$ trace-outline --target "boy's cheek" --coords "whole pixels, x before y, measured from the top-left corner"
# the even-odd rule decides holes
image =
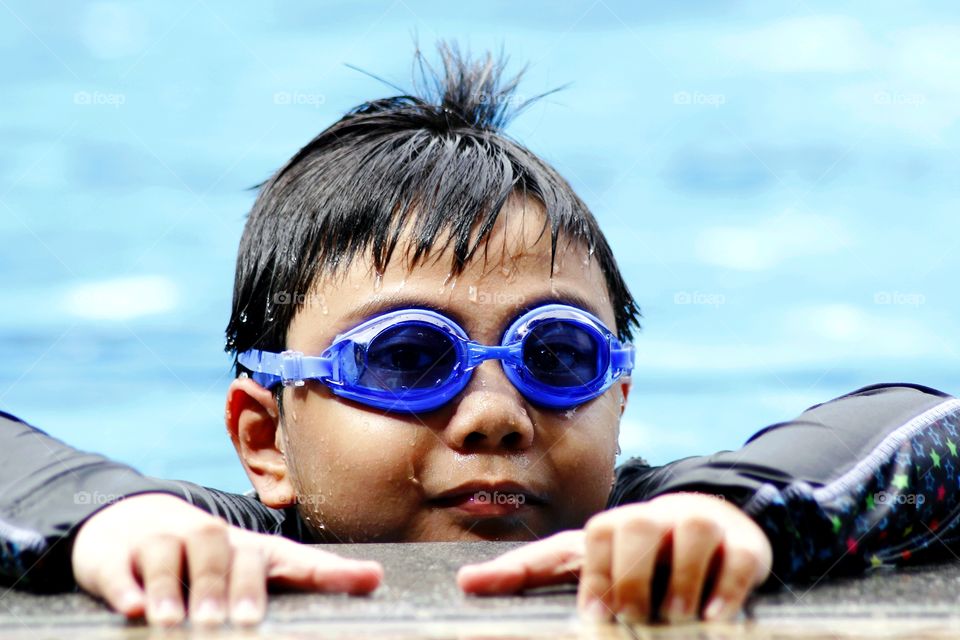
[[[562,525],[580,527],[586,519],[603,510],[612,487],[616,455],[619,419],[618,410],[606,395],[578,409],[575,415],[568,418],[561,416],[556,423],[555,441],[546,443],[549,448],[550,464],[557,476],[556,494],[564,496],[569,520]]]
[[[291,433],[288,463],[293,470],[301,515],[316,529],[326,529],[339,536],[364,539],[394,536],[397,529],[403,527],[420,504],[413,474],[415,450],[410,444],[411,438],[403,424],[381,424],[391,419],[341,412],[332,407],[324,424],[315,424],[308,428],[302,423]]]

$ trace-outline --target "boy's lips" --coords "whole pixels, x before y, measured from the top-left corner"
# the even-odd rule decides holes
[[[513,514],[522,509],[532,506],[542,506],[547,504],[546,498],[541,494],[519,483],[511,481],[471,481],[434,495],[428,499],[430,503],[443,508],[453,508],[477,516],[488,516],[493,517]]]

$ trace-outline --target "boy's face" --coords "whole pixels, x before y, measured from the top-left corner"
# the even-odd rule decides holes
[[[620,417],[630,382],[623,378],[601,396],[571,411],[541,409],[527,401],[507,379],[498,360],[482,362],[464,391],[437,411],[415,415],[393,414],[334,396],[321,382],[284,389],[282,424],[278,429],[269,394],[253,394],[263,406],[262,420],[230,418],[232,402],[228,397],[228,423],[246,424],[233,439],[262,500],[272,507],[286,506],[294,495],[301,515],[320,539],[350,541],[530,540],[564,529],[577,528],[604,506],[612,484]],[[403,243],[380,280],[365,261],[357,261],[339,282],[321,282],[288,328],[286,348],[319,355],[337,335],[372,315],[370,304],[414,306],[420,303],[439,308],[462,326],[471,339],[487,344],[499,344],[503,332],[524,308],[545,301],[588,301],[585,307],[616,332],[613,313],[602,272],[583,246],[560,239],[552,280],[549,229],[541,235],[543,215],[539,204],[512,199],[504,208],[487,244],[485,265],[482,250],[458,277],[449,277],[450,253],[434,256],[409,271],[402,259]],[[275,449],[270,452],[237,443],[269,440]],[[230,393],[252,388],[252,380],[236,380]],[[265,473],[257,467],[265,460],[270,462]],[[242,430],[269,431],[277,432],[244,434]]]

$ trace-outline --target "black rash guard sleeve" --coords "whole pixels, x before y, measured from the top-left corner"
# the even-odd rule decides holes
[[[226,493],[187,482],[166,480],[144,476],[132,468],[98,455],[79,451],[6,413],[0,412],[0,582],[21,589],[37,591],[61,591],[75,587],[70,559],[73,536],[84,521],[98,511],[120,499],[143,493],[158,492],[174,495],[236,526],[258,532],[281,534],[301,541],[306,533],[293,509],[275,510],[260,503],[254,496]]]
[[[750,437],[741,449],[682,459],[654,468],[641,459],[633,459],[620,466],[607,508],[651,499],[669,492],[694,491],[713,494],[736,503],[765,530],[774,551],[773,571],[761,590],[773,590],[788,582],[821,580],[825,575],[858,574],[876,567],[955,558],[960,549],[960,479],[957,447],[960,442],[960,400],[940,391],[915,384],[878,384],[863,388],[807,409],[796,419],[767,426]]]

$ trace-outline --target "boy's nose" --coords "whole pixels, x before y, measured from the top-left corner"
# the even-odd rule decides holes
[[[499,449],[514,451],[526,449],[532,445],[534,437],[534,426],[525,406],[523,397],[508,380],[501,369],[498,361],[486,361],[475,369],[471,380],[457,401],[452,417],[444,431],[444,436],[450,446],[456,450]]]

